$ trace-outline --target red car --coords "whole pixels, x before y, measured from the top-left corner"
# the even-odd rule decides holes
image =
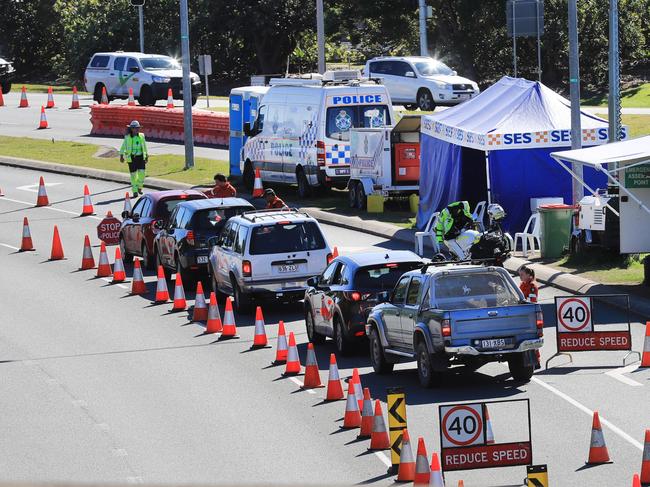
[[[155,263],[154,252],[154,236],[160,231],[153,226],[158,221],[163,221],[162,226],[165,226],[173,210],[180,202],[207,198],[205,194],[196,190],[169,190],[148,193],[139,198],[130,213],[126,211],[122,213],[123,221],[120,230],[120,248],[124,262],[132,261],[134,255],[142,257],[144,268],[152,269]]]

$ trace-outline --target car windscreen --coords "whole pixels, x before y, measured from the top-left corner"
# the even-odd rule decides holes
[[[327,109],[326,124],[326,137],[346,141],[350,140],[349,131],[352,128],[374,128],[388,126],[391,122],[387,105],[350,105],[352,106],[331,107]]]
[[[392,290],[399,279],[404,273],[413,270],[422,266],[422,262],[404,262],[402,263],[387,263],[378,265],[366,266],[358,268],[355,274],[353,282],[353,289],[360,291],[374,291],[379,292]]]
[[[258,226],[253,229],[250,247],[250,255],[256,255],[273,254],[291,252],[321,250],[325,248],[325,241],[318,225],[314,222],[301,222],[299,223],[279,223],[268,225]]]
[[[177,61],[171,58],[163,57],[154,57],[152,58],[144,58],[140,59],[141,64],[144,70],[180,70],[181,68]]]
[[[251,207],[230,207],[232,208],[209,209],[196,211],[192,218],[191,229],[198,233],[203,234],[217,235],[224,226],[228,219],[245,211],[250,211]]]
[[[167,222],[172,212],[176,206],[182,202],[191,200],[200,199],[203,197],[200,195],[193,195],[183,195],[186,196],[182,198],[176,197],[166,198],[158,202],[155,213],[155,218],[160,219]]]
[[[436,308],[446,310],[451,310],[494,307],[516,305],[520,303],[520,297],[514,286],[507,277],[497,272],[456,272],[438,277],[435,282],[435,302],[431,304]]]
[[[446,65],[442,62],[435,60],[428,61],[416,62],[415,66],[419,74],[423,76],[442,75],[453,75],[453,70]]]

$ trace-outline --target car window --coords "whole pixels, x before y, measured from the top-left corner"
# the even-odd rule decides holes
[[[343,284],[343,277],[345,273],[346,267],[343,263],[337,269],[333,276],[331,284],[334,285],[339,285]]]
[[[335,274],[340,264],[338,261],[334,261],[327,267],[321,276],[320,284],[326,285],[330,285]]]
[[[143,210],[145,199],[139,199],[141,200],[137,201],[132,210],[132,215],[137,213],[138,215],[143,216],[142,210]]]
[[[234,247],[234,251],[239,254],[244,255],[246,246],[246,241],[248,234],[248,227],[240,226],[237,235]]]
[[[267,106],[263,106],[259,108],[257,120],[256,121],[258,130],[261,132],[263,130],[265,118],[267,110]]]
[[[224,244],[232,226],[232,222],[228,222],[224,227],[219,235],[218,242],[217,240],[217,245],[222,246],[222,248]]]
[[[133,58],[129,58],[128,61],[127,67],[127,71],[130,71],[132,67],[139,68],[137,61]]]
[[[331,107],[327,109],[326,120],[326,136],[337,140],[348,141],[350,137],[349,132],[350,128],[375,128],[387,126],[391,123],[387,105],[354,105],[343,107]]]
[[[141,217],[147,217],[147,218],[151,216],[151,210],[152,204],[150,199],[148,198],[143,198],[144,203],[143,204],[143,208],[141,212]]]
[[[179,223],[179,228],[187,229],[191,227],[189,224],[191,219],[193,215],[193,212],[186,208],[184,208],[184,210],[183,214]]]
[[[406,304],[410,306],[414,306],[418,304],[417,298],[419,294],[421,283],[421,277],[413,277],[411,281],[409,286],[406,300]]]
[[[391,301],[394,304],[403,304],[406,295],[408,284],[410,277],[405,275],[398,283],[394,289]]]
[[[257,226],[252,231],[250,247],[250,255],[274,254],[291,252],[321,250],[325,248],[325,241],[320,229],[316,223],[311,221],[297,223],[279,222],[274,224]]]
[[[389,263],[361,267],[356,270],[353,282],[353,287],[359,291],[368,291],[379,292],[393,289],[401,276],[405,273],[420,267],[422,264],[416,261],[415,262]]]
[[[92,59],[90,65],[90,67],[95,68],[103,68],[107,67],[110,59],[110,56],[106,55],[95,55]]]
[[[125,70],[126,58],[124,57],[117,57],[114,62],[114,67],[113,65],[114,70],[119,71],[123,71]]]
[[[400,76],[404,77],[408,71],[414,71],[408,63],[401,61],[394,61],[390,63],[391,65],[391,74],[396,76]]]
[[[186,210],[182,207],[178,207],[172,216],[169,226],[171,228],[182,228],[181,225],[182,219]]]
[[[182,202],[197,199],[202,199],[201,195],[186,195],[185,198],[176,197],[168,198],[162,200],[157,203],[156,212],[157,218],[164,219],[162,220],[167,221],[175,207]]]
[[[386,66],[386,63],[384,62],[371,62],[369,66],[371,67],[369,69],[371,74],[383,74],[387,71],[385,70]]]
[[[518,305],[520,298],[514,286],[506,277],[497,272],[474,272],[470,273],[460,272],[441,276],[435,280],[435,308],[447,310],[479,308]]]
[[[420,61],[415,63],[415,66],[418,72],[423,76],[430,76],[438,74],[447,75],[453,75],[453,70],[445,64],[437,60],[430,59],[432,60]]]
[[[142,58],[140,62],[141,62],[143,69],[150,70],[180,70],[181,67],[177,61],[172,58],[166,57],[152,57],[150,58]]]
[[[239,225],[238,223],[234,223],[230,226],[229,230],[225,236],[224,242],[222,246],[227,249],[231,250],[236,239],[236,236]]]

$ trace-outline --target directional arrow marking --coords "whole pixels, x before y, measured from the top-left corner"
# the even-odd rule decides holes
[[[403,401],[404,403],[404,398],[399,396],[390,408],[388,412],[395,418],[398,422],[406,424],[406,419],[402,418],[398,413],[397,410],[401,404]]]

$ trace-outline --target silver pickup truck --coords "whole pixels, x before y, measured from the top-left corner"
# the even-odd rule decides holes
[[[476,369],[488,362],[507,360],[513,379],[527,382],[532,376],[537,360],[535,351],[543,346],[543,320],[540,306],[526,301],[510,275],[503,268],[453,264],[424,266],[421,270],[411,271],[401,277],[393,291],[382,296],[383,303],[374,307],[367,320],[366,331],[370,341],[370,351],[373,368],[378,373],[390,373],[397,362],[416,359],[420,383],[426,387],[442,384],[445,371],[452,365],[460,364]]]

